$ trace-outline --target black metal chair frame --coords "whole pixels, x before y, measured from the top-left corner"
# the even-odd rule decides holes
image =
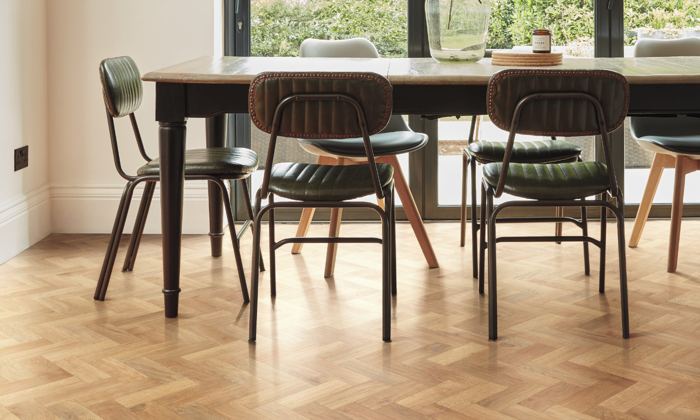
[[[497,283],[496,244],[502,242],[577,242],[590,243],[600,248],[600,265],[599,292],[604,294],[605,284],[605,262],[607,209],[613,213],[617,220],[622,326],[623,338],[629,338],[629,321],[623,208],[624,204],[623,195],[616,182],[603,109],[599,101],[591,95],[575,92],[557,92],[553,93],[533,93],[521,99],[515,107],[499,182],[495,189],[484,180],[482,186],[481,221],[488,226],[488,242],[485,230],[481,229],[480,242],[481,261],[485,249],[488,249],[488,296],[489,318],[489,339],[497,340]],[[584,99],[594,106],[601,137],[608,173],[610,188],[596,200],[575,199],[569,200],[512,201],[499,204],[494,210],[493,199],[501,196],[504,190],[512,150],[522,111],[525,105],[532,101],[554,99]],[[501,219],[497,222],[524,223],[534,223],[558,221],[572,222],[583,229],[583,236],[544,236],[496,237],[496,222],[499,213],[507,208],[514,207],[552,207],[550,206],[573,207],[601,207],[601,239],[597,240],[588,236],[587,225],[572,218],[533,218]],[[606,194],[617,199],[617,207],[608,201]],[[479,293],[484,291],[483,276],[479,278]]]
[[[259,279],[258,266],[261,257],[260,250],[261,225],[264,214],[268,214],[269,227],[270,279],[271,295],[276,297],[275,250],[288,243],[325,243],[329,244],[352,243],[377,243],[382,245],[382,337],[385,342],[391,342],[391,296],[396,294],[395,221],[395,210],[393,181],[383,189],[380,182],[368,130],[364,111],[358,102],[350,96],[341,94],[295,94],[282,99],[275,109],[269,147],[262,186],[256,194],[255,219],[253,224],[254,240],[252,261],[251,300],[249,334],[249,341],[256,341]],[[346,102],[354,107],[359,121],[375,192],[378,199],[385,199],[385,210],[373,203],[338,201],[318,201],[274,202],[274,195],[268,189],[275,148],[284,108],[288,105],[298,101]],[[380,216],[382,227],[382,238],[362,237],[292,237],[276,242],[274,230],[274,211],[278,208],[308,208],[368,208],[373,210]],[[268,198],[268,204],[261,209],[262,197]],[[300,133],[295,137],[304,137]]]
[[[120,176],[128,181],[121,198],[99,278],[95,290],[94,299],[102,302],[105,298],[133,194],[135,187],[142,182],[146,183],[138,211],[122,271],[132,271],[134,266],[156,185],[159,180],[159,176],[155,175],[136,176],[127,174],[122,168],[119,153],[114,118],[106,107],[111,142],[115,166]],[[253,223],[254,215],[248,194],[244,194],[249,218],[237,234],[235,228],[232,210],[227,189],[221,178],[207,175],[185,175],[185,180],[206,180],[218,186],[223,196],[223,200],[233,246],[242,293],[245,303],[249,302],[248,292],[239,245],[240,239],[248,228]],[[141,156],[148,162],[152,160],[146,153],[134,113],[129,113],[130,120]],[[246,179],[248,175],[239,179],[242,185],[243,191],[248,191]],[[179,293],[179,290],[169,290],[163,289],[163,294],[174,293]],[[261,270],[265,269],[261,260]]]
[[[477,219],[476,174],[476,167],[478,159],[471,154],[468,148],[463,151],[462,174],[462,187],[460,217],[460,246],[464,248],[466,240],[467,196],[467,184],[469,171],[471,174],[471,218],[472,258],[473,278],[478,278],[483,283],[484,272],[483,267],[484,262],[482,254],[479,259],[479,246],[477,238],[478,233],[481,229],[482,225],[481,221]],[[573,222],[582,228],[584,237],[587,233],[587,218],[585,205],[581,209],[581,221],[571,218],[565,218],[566,221]],[[590,274],[589,252],[588,243],[584,243],[584,260],[585,276]],[[554,222],[557,226],[555,231],[559,237],[563,215],[562,211],[562,216],[558,216],[553,218],[541,219],[542,222]],[[468,144],[472,144],[474,140],[476,121],[478,116],[474,115],[472,118],[468,140]],[[496,223],[518,223],[518,219],[499,219]],[[546,163],[561,163],[574,161],[576,160],[581,161],[580,156],[573,160],[569,159],[561,160],[556,160]],[[555,135],[550,138],[556,140]],[[560,244],[561,240],[555,243]]]

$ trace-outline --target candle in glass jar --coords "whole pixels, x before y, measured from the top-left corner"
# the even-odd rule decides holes
[[[537,29],[533,31],[532,41],[533,40],[532,48],[533,53],[551,53],[551,34],[549,30],[545,29]]]

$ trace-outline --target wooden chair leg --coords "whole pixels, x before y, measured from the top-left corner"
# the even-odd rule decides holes
[[[675,272],[677,268],[680,234],[682,217],[685,175],[690,172],[694,171],[697,167],[697,163],[689,158],[679,155],[676,159],[675,170],[674,189],[671,216],[671,223],[668,255],[667,272]]]
[[[305,237],[308,233],[309,228],[315,212],[315,208],[304,208],[301,215],[300,222],[298,227],[296,237]],[[317,160],[317,164],[322,165],[337,165],[337,159],[330,157],[323,156],[319,156]],[[304,244],[298,243],[294,243],[292,249],[292,254],[297,254],[301,253],[302,248]]]
[[[324,277],[328,278],[334,276],[334,271],[337,252],[337,244],[328,244]],[[342,208],[333,208],[331,212],[329,235],[329,237],[338,237],[339,235],[342,216]]]
[[[439,264],[426,231],[421,217],[402,171],[396,155],[386,156],[377,159],[377,161],[390,164],[394,167],[394,173],[395,187],[403,206],[405,212],[409,220],[430,268],[438,268]]]
[[[653,203],[653,199],[657,190],[664,168],[675,167],[675,157],[668,155],[656,153],[654,157],[647,182],[635,221],[629,242],[629,247],[637,247],[651,208]]]

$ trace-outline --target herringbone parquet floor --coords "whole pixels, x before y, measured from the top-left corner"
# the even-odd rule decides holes
[[[580,244],[499,244],[500,339],[488,342],[486,297],[479,295],[471,275],[470,248],[459,248],[457,223],[427,224],[442,268],[429,271],[407,224],[399,225],[399,294],[393,305],[393,343],[381,342],[380,289],[380,250],[378,245],[341,245],[335,279],[323,279],[324,245],[306,245],[302,255],[292,257],[287,246],[278,252],[278,296],[271,300],[267,283],[261,290],[258,343],[247,343],[248,307],[242,304],[230,244],[222,258],[210,258],[207,235],[184,237],[180,318],[165,319],[162,310],[160,236],[146,236],[134,272],[114,274],[106,302],[91,299],[107,241],[107,235],[52,235],[0,267],[0,419],[422,419],[700,419],[700,252],[700,221],[684,221],[678,273],[665,273],[669,221],[649,221],[638,249],[628,249],[631,340],[621,340],[618,275],[614,228],[609,228],[607,294],[597,293],[597,252],[592,253],[592,276],[584,277]],[[344,234],[378,234],[378,224],[344,224]],[[500,226],[500,233],[530,233],[553,226]],[[280,236],[294,233],[295,225],[280,225]],[[242,252],[249,257],[251,241],[247,234]],[[322,235],[328,225],[313,225],[311,230]],[[123,240],[120,261],[127,243]]]

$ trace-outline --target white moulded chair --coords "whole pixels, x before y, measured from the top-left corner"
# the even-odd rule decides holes
[[[675,168],[675,173],[667,269],[668,272],[675,272],[677,268],[685,179],[686,174],[700,170],[700,118],[688,116],[674,117],[631,117],[631,134],[641,147],[655,153],[650,173],[639,208],[629,243],[629,247],[636,247],[640,240],[664,168]],[[668,40],[642,39],[636,43],[634,53],[636,57],[700,56],[700,37]]]

